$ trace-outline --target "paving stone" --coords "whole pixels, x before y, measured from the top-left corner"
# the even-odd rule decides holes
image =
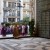
[[[50,50],[50,39],[40,38],[21,38],[19,39],[4,39],[0,40],[0,50]]]

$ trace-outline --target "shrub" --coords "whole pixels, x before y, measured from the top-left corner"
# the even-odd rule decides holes
[[[4,25],[5,23],[5,26],[10,26],[11,24],[12,23],[3,22],[0,24]]]
[[[33,36],[34,26],[34,19],[32,19],[29,23],[29,27],[30,35]]]

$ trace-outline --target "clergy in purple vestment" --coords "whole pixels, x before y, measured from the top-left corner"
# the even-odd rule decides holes
[[[25,35],[29,34],[28,33],[27,29],[28,29],[27,25],[25,25]]]
[[[6,36],[6,28],[7,27],[3,26],[1,32],[2,36]]]

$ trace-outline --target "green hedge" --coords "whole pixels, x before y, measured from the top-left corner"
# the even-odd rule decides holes
[[[5,26],[15,25],[19,24],[18,25],[22,24],[18,22],[11,23],[3,22],[0,24],[4,25],[5,23]]]
[[[5,23],[5,26],[10,26],[12,24],[10,23],[4,22],[0,24],[4,25]]]

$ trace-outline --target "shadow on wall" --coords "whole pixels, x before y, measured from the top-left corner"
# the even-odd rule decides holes
[[[35,36],[38,37],[39,37],[39,26],[37,22],[35,30]]]

